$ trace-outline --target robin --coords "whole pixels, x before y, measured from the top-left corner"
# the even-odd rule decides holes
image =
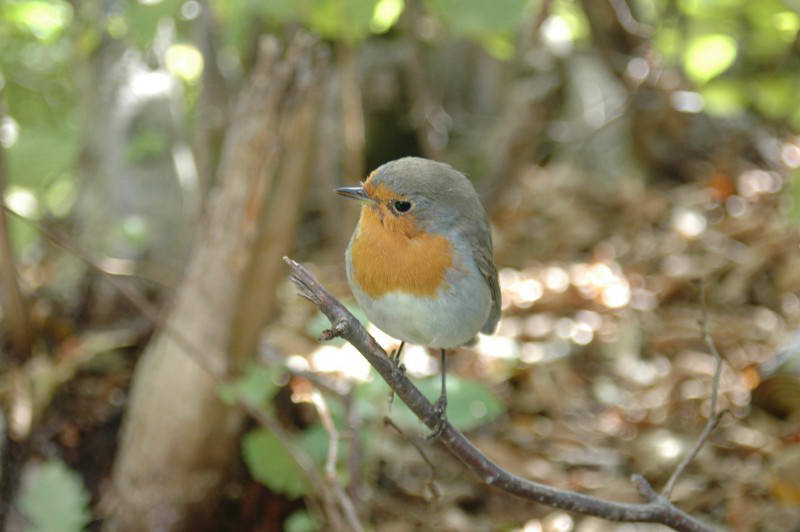
[[[445,426],[447,404],[445,350],[469,343],[479,331],[488,334],[493,333],[500,318],[501,298],[497,272],[493,259],[492,241],[486,213],[473,186],[464,175],[446,164],[418,157],[407,157],[386,163],[371,173],[362,186],[336,188],[338,194],[362,202],[359,220],[346,251],[347,278],[355,297],[371,322],[389,335],[401,340],[400,348],[392,355],[397,362],[405,342],[440,349],[441,363],[441,393],[435,405],[439,420],[430,438],[438,437]]]

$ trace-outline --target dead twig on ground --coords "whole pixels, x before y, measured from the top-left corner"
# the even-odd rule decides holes
[[[709,417],[703,430],[692,448],[678,465],[670,477],[661,494],[665,499],[669,500],[677,480],[696,456],[718,424],[723,412],[717,412],[717,406],[721,376],[723,364],[723,359],[716,346],[710,334],[708,326],[708,315],[704,282],[701,286],[701,307],[702,311],[700,323],[703,339],[716,361],[716,366],[712,381]]]

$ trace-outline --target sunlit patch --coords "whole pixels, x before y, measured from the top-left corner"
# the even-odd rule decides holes
[[[695,210],[689,209],[685,209],[679,208],[673,213],[672,224],[674,230],[687,239],[693,239],[699,236],[706,229],[707,223],[705,216]]]
[[[774,446],[778,443],[774,439],[759,431],[740,425],[734,425],[727,430],[727,437],[740,446],[755,449],[760,449],[769,446]]]
[[[599,313],[589,310],[584,309],[576,312],[576,320],[582,323],[587,325],[594,331],[598,330],[602,325],[602,317]]]
[[[404,0],[379,0],[375,5],[372,18],[370,22],[370,30],[375,33],[383,33],[390,29],[397,21],[404,9],[405,5]]]
[[[531,337],[543,337],[547,335],[552,331],[555,321],[555,319],[552,314],[546,313],[536,313],[525,320],[524,330],[527,335]]]
[[[643,83],[650,74],[650,66],[646,59],[639,57],[635,57],[630,60],[626,66],[626,74],[629,78],[637,83]]]
[[[545,345],[535,342],[527,342],[522,345],[520,352],[520,358],[524,363],[531,364],[535,364],[544,360],[546,355],[546,350]]]
[[[517,317],[502,317],[499,323],[495,334],[507,337],[516,337],[522,332],[523,326],[522,319]]]
[[[704,83],[720,74],[729,68],[735,60],[737,55],[737,44],[734,38],[726,34],[702,34],[690,40],[685,49],[683,60],[685,69],[690,78],[699,83]]]
[[[738,178],[738,189],[743,198],[752,199],[764,194],[772,194],[778,192],[782,187],[782,179],[778,174],[758,169],[744,171]]]
[[[163,94],[171,89],[173,81],[169,74],[164,71],[151,71],[138,73],[132,76],[130,80],[130,89],[134,97],[143,98],[157,96]]]
[[[506,268],[500,271],[499,276],[499,280],[504,296],[503,301],[505,309],[511,305],[521,308],[529,308],[542,297],[544,290],[542,283],[533,277],[531,273],[527,272],[522,272]]]
[[[431,356],[426,349],[420,346],[406,344],[403,350],[402,357],[402,361],[408,373],[414,377],[426,377],[438,373],[439,369],[438,359]]]
[[[0,121],[0,147],[7,149],[12,147],[17,141],[19,137],[19,124],[12,116],[4,116]]]
[[[748,204],[741,196],[733,195],[726,199],[725,206],[728,215],[734,218],[740,218],[744,216],[749,212]]]
[[[655,364],[645,360],[641,360],[632,355],[617,358],[616,370],[618,374],[642,386],[647,386],[652,384],[659,375],[659,371]]]
[[[570,532],[574,527],[574,520],[569,514],[562,512],[556,512],[546,518],[547,528],[548,531],[557,532]]]
[[[797,144],[791,143],[785,143],[781,150],[781,159],[785,165],[791,168],[796,168],[800,166],[800,148]]]
[[[341,347],[337,347],[329,345],[319,346],[309,357],[311,368],[315,371],[326,373],[338,373],[348,378],[359,381],[364,381],[368,380],[370,372],[370,365],[362,355],[351,345],[348,342]]]
[[[667,460],[673,460],[682,454],[683,450],[683,444],[679,439],[671,435],[666,435],[662,438],[660,438],[656,445],[656,449],[662,459]]]
[[[569,54],[573,48],[574,35],[572,29],[566,20],[562,17],[558,15],[554,15],[547,18],[541,25],[541,31],[544,42],[554,54],[563,56]]]
[[[128,259],[115,257],[105,257],[100,260],[100,268],[105,272],[114,275],[133,275],[136,271],[137,264],[136,261]]]
[[[689,91],[674,91],[670,97],[670,101],[673,107],[678,111],[688,113],[698,113],[704,110],[705,104],[703,96],[697,92]]]
[[[387,350],[391,349],[393,344],[399,346],[398,340],[388,335],[374,325],[375,324],[370,323],[367,327],[369,334],[373,336],[377,342]]]
[[[70,4],[62,0],[39,1],[31,0],[24,2],[12,2],[5,14],[14,22],[25,27],[37,38],[41,40],[52,40],[68,25],[72,18],[73,12]]]
[[[196,18],[202,12],[202,7],[198,1],[194,0],[188,0],[181,5],[180,11],[181,15],[184,20],[192,20]]]
[[[33,192],[26,188],[15,185],[12,185],[7,188],[5,195],[5,203],[11,210],[23,216],[28,217],[35,216],[38,210],[38,202],[36,197]]]
[[[681,277],[689,274],[692,270],[692,262],[691,258],[683,254],[671,254],[662,260],[662,269],[669,277]]]
[[[609,308],[619,308],[623,307],[629,303],[631,294],[629,285],[625,279],[619,279],[614,282],[603,289],[601,299],[602,303]]]
[[[286,365],[290,370],[295,371],[308,371],[310,368],[308,360],[304,357],[299,355],[290,355],[286,360]]]
[[[696,379],[691,379],[684,382],[681,387],[680,390],[681,397],[688,400],[699,399],[706,397],[708,392],[708,387],[707,383]]]
[[[570,338],[576,345],[587,345],[592,342],[594,335],[593,329],[587,324],[579,322],[574,322],[570,334]]]
[[[593,381],[592,388],[597,399],[599,402],[609,405],[618,405],[623,402],[623,395],[622,391],[616,382],[605,376],[600,376]]]
[[[571,318],[562,317],[556,321],[555,325],[554,330],[556,336],[562,339],[567,339],[571,337],[574,322]]]
[[[512,359],[517,357],[519,350],[518,342],[514,339],[495,335],[494,336],[480,335],[478,341],[474,349],[481,355],[486,357],[504,359]]]
[[[192,82],[197,80],[202,73],[204,64],[202,55],[196,47],[188,44],[172,44],[167,50],[165,56],[165,63],[168,70],[173,74],[187,82]]]
[[[498,273],[498,281],[500,285],[503,296],[502,301],[502,310],[505,310],[511,307],[512,303],[511,299],[511,295],[513,292],[512,287],[518,283],[521,277],[520,272],[510,268],[503,268]]]
[[[524,279],[512,287],[512,295],[515,305],[521,308],[528,308],[543,296],[543,286],[537,279]]]
[[[537,519],[532,519],[524,524],[523,528],[522,528],[521,532],[543,532],[543,529],[541,521]]]
[[[566,270],[563,268],[556,266],[550,266],[544,272],[544,282],[546,287],[553,292],[560,293],[566,291],[569,286],[570,278]]]
[[[619,308],[628,304],[631,299],[631,288],[620,267],[615,261],[609,262],[599,262],[592,264],[581,263],[572,265],[570,272],[571,281],[583,296],[588,299],[599,299],[602,304],[609,308]]]

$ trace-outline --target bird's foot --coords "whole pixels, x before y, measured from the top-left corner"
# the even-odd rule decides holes
[[[447,405],[447,399],[446,395],[441,395],[434,404],[436,419],[436,423],[432,432],[426,436],[426,440],[433,441],[437,440],[443,433],[447,425],[447,417],[446,413]]]
[[[400,361],[400,357],[403,347],[402,343],[401,346],[390,353],[389,358],[392,363],[394,371],[399,373],[399,375],[404,375],[406,370],[405,365]]]
[[[392,369],[396,377],[404,376],[406,370],[405,365],[400,362],[400,357],[404,344],[405,343],[401,343],[401,345],[396,349],[392,351],[389,355],[390,362],[391,362],[393,367]],[[389,395],[388,404],[390,410],[394,401],[395,395],[393,390],[391,390]]]

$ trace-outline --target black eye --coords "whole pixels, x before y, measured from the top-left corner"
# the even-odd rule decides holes
[[[395,210],[400,213],[404,213],[409,211],[410,210],[412,206],[411,202],[407,201],[403,201],[399,200],[400,201],[395,201],[393,205]]]

